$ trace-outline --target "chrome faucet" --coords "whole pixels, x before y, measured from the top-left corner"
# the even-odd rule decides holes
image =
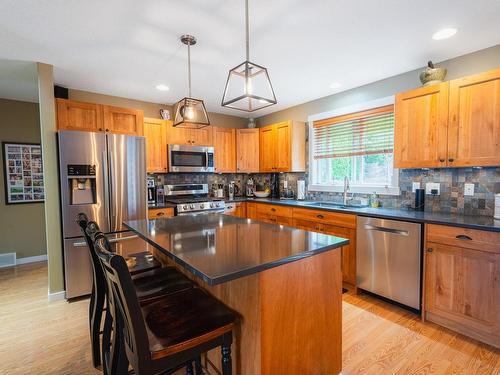
[[[346,176],[344,179],[343,199],[343,204],[346,205],[347,205],[348,201],[347,195],[350,187],[349,186],[349,178]]]

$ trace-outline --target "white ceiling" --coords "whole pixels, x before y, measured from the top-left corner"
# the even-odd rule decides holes
[[[30,102],[38,102],[39,98],[37,77],[36,64],[32,62],[5,60],[0,60],[0,98]]]
[[[239,0],[18,0],[1,0],[0,6],[0,57],[53,63],[56,83],[73,88],[160,103],[173,103],[187,93],[186,62],[186,47],[182,48],[178,38],[186,32],[195,35],[199,42],[192,50],[193,96],[203,98],[209,111],[241,115],[246,113],[221,108],[220,103],[228,70],[244,61],[244,0]],[[424,66],[429,59],[440,61],[500,43],[498,20],[500,16],[500,0],[330,0],[250,0],[251,42],[251,60],[268,68],[279,104],[254,113],[255,117]],[[451,39],[435,41],[430,38],[440,27],[457,27],[460,31]],[[159,83],[170,85],[170,92],[161,92],[154,88]],[[342,83],[342,87],[334,90],[328,86],[335,81]]]

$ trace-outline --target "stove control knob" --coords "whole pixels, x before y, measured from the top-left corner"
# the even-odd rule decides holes
[[[209,207],[210,205],[210,208],[214,208],[214,203],[210,203]]]
[[[220,207],[220,202],[216,202],[216,207]]]
[[[188,206],[187,205],[183,205],[182,208],[183,210],[187,210],[188,208]]]
[[[194,204],[190,204],[189,207],[191,209],[195,209],[195,205]]]
[[[202,203],[199,205],[200,209],[203,209],[204,208],[204,204]]]

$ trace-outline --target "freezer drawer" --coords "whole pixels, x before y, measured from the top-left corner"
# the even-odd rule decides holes
[[[66,294],[66,298],[69,299],[90,294],[92,289],[92,270],[90,254],[84,238],[65,239],[64,243],[65,284]],[[122,233],[108,234],[114,252],[124,256],[128,256],[139,252],[150,251],[151,247],[147,243],[132,232],[120,232]]]
[[[356,252],[357,262],[357,287],[369,291],[413,308],[420,309],[421,282],[421,224],[366,217],[358,217],[357,224],[357,247]]]

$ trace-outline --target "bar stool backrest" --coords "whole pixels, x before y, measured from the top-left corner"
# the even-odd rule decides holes
[[[112,292],[109,298],[109,305],[111,309],[115,311],[119,319],[119,329],[123,329],[125,349],[128,359],[133,368],[139,373],[138,369],[150,362],[150,355],[149,342],[145,324],[139,302],[125,259],[121,256],[111,252],[110,246],[108,241],[104,235],[96,236],[94,244],[96,252],[101,262],[105,277]]]
[[[91,259],[93,276],[93,288],[98,291],[101,291],[105,289],[105,281],[103,272],[100,263],[99,259],[96,254],[94,249],[93,236],[100,231],[99,227],[97,223],[93,221],[88,221],[87,216],[83,213],[77,214],[77,222],[82,229],[87,245],[88,245]]]

